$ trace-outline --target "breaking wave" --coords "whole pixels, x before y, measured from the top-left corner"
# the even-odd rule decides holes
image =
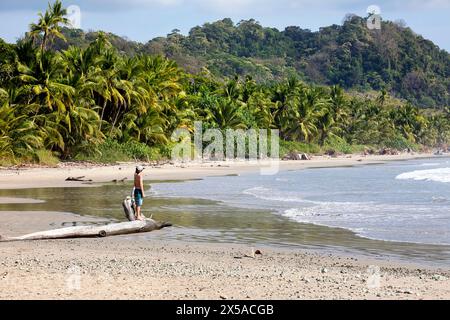
[[[396,179],[401,180],[407,180],[426,181],[430,181],[446,183],[450,183],[450,168],[438,168],[440,169],[424,170],[418,170],[404,173],[397,176]]]

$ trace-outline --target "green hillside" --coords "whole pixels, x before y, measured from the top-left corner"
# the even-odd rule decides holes
[[[109,40],[121,51],[131,55],[139,53],[160,54],[176,61],[181,66],[190,72],[197,73],[205,69],[220,78],[251,75],[257,82],[278,81],[294,75],[307,82],[324,85],[339,85],[346,89],[353,89],[358,91],[377,90],[385,90],[397,97],[405,99],[418,106],[440,108],[450,104],[450,54],[399,23],[383,22],[381,30],[368,30],[365,18],[350,15],[343,24],[325,27],[316,32],[292,26],[280,31],[274,28],[263,27],[254,20],[242,21],[237,24],[228,19],[206,24],[192,28],[188,36],[183,36],[176,29],[166,37],[156,38],[145,44],[135,43],[109,33]],[[68,40],[67,45],[60,41],[56,45],[56,49],[67,48],[69,44],[86,47],[96,36],[96,32],[86,33],[79,30],[64,30]]]

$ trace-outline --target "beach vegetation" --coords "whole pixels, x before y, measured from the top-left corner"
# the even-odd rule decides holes
[[[30,27],[30,31],[15,44],[0,43],[0,154],[3,163],[34,161],[54,164],[56,157],[63,160],[91,160],[101,162],[161,160],[170,156],[173,143],[169,140],[176,128],[194,132],[194,122],[201,121],[205,129],[280,129],[281,155],[291,152],[320,153],[335,152],[344,154],[364,151],[367,147],[418,150],[423,146],[440,147],[450,145],[450,108],[446,106],[448,95],[441,96],[438,89],[431,100],[424,101],[424,94],[407,86],[399,93],[415,95],[414,99],[395,97],[395,89],[384,86],[396,70],[380,78],[379,74],[365,73],[363,65],[351,63],[353,35],[360,31],[357,21],[347,21],[338,33],[329,28],[327,37],[351,43],[337,51],[340,63],[327,67],[326,77],[331,82],[314,84],[297,72],[281,73],[270,81],[260,81],[260,72],[275,73],[262,64],[253,69],[254,75],[235,72],[245,61],[255,63],[253,56],[257,53],[274,62],[273,56],[310,50],[303,47],[294,48],[284,40],[288,37],[307,46],[318,45],[314,33],[288,28],[283,35],[263,28],[254,21],[245,21],[236,26],[229,20],[192,29],[188,38],[176,33],[166,39],[165,45],[172,44],[170,52],[152,54],[135,48],[132,55],[119,46],[118,39],[102,31],[91,34],[81,43],[68,45],[80,31],[67,32],[65,11],[57,0]],[[234,67],[227,71],[215,64],[196,68],[181,67],[176,61],[186,45],[193,52],[231,52],[248,60],[237,60]],[[412,69],[406,80],[411,86],[426,76]],[[449,54],[439,51],[436,62],[449,69]],[[403,62],[396,56],[392,56],[387,63],[393,68]],[[437,77],[435,83],[436,88],[448,85],[448,80]],[[356,80],[359,92],[349,90]],[[182,40],[183,47],[175,46],[175,39]],[[362,78],[373,84],[367,87]],[[434,109],[425,109],[430,105],[439,106]],[[430,59],[430,70],[436,67]],[[356,48],[356,53],[362,57],[363,53]],[[368,63],[377,63],[371,56]],[[240,38],[227,39],[239,34]],[[156,45],[154,40],[147,47]]]

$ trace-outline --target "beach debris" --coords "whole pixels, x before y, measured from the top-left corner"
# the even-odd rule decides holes
[[[262,255],[262,252],[259,250],[258,249],[256,250],[253,248],[251,248],[251,252],[250,255],[244,254],[246,255],[240,256],[235,256],[232,258],[237,259],[249,258],[254,259],[256,258],[256,255]]]
[[[97,238],[121,235],[150,232],[172,226],[172,224],[165,222],[162,223],[149,219],[142,221],[138,221],[118,223],[100,226],[84,226],[70,227],[28,234],[20,237],[6,237],[0,236],[0,242],[15,241],[42,240],[68,239],[73,238]]]
[[[327,155],[333,158],[337,158],[338,156],[342,156],[343,154],[339,152],[338,152],[335,150],[328,150],[324,153]]]
[[[118,180],[116,179],[112,180],[113,183],[120,183],[118,182],[123,183],[127,180],[129,179],[126,177],[120,180]]]
[[[228,297],[224,295],[220,295],[220,299],[225,300],[229,299],[228,298]]]
[[[444,281],[448,280],[448,278],[444,276],[436,274],[432,276],[432,279],[436,281]]]
[[[94,180],[89,179],[85,179],[84,180],[85,176],[80,176],[82,177],[69,177],[64,181],[77,182],[91,182]]]
[[[283,157],[283,160],[292,160],[299,161],[303,160],[306,161],[311,160],[310,156],[304,153],[300,153],[292,152]]]
[[[326,268],[322,268],[321,271],[322,274],[324,274],[328,273],[328,269]]]
[[[415,293],[411,290],[407,289],[405,290],[397,290],[396,293],[399,294],[404,294],[411,295]]]
[[[363,152],[364,157],[365,156],[369,155],[373,155],[377,152],[374,149],[370,148],[365,148]]]
[[[398,155],[399,153],[400,152],[396,150],[391,148],[384,148],[379,151],[379,155]]]

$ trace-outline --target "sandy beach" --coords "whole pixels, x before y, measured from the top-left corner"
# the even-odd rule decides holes
[[[125,163],[116,165],[100,166],[93,164],[68,164],[62,163],[56,168],[31,167],[27,168],[0,168],[0,189],[14,189],[56,187],[69,187],[90,186],[84,182],[74,182],[64,181],[69,177],[82,177],[86,180],[90,180],[94,183],[101,183],[110,182],[114,180],[131,179],[136,165],[135,163]],[[238,161],[220,162],[186,163],[178,163],[153,166],[147,166],[144,176],[146,180],[155,181],[199,179],[210,176],[220,176],[259,172],[263,168],[269,168],[272,164],[267,161],[254,162]],[[342,156],[334,158],[327,156],[317,156],[308,161],[279,161],[279,170],[298,170],[314,168],[335,167],[377,164],[381,164],[390,161],[398,161],[433,157],[433,154],[412,154],[406,153],[398,155],[370,155],[366,156],[354,155]]]
[[[0,242],[0,299],[450,299],[450,268],[433,268],[375,258],[333,254],[298,249],[274,248],[252,248],[248,246],[235,244],[187,243],[159,240],[157,235],[169,231],[161,230],[152,233],[151,241],[140,236],[124,236],[100,239],[83,239],[31,242]],[[50,187],[90,186],[80,182],[65,182],[66,177],[82,177],[95,183],[102,183],[131,177],[135,163],[107,166],[62,164],[57,168],[17,168],[0,170],[0,189],[16,189]],[[77,222],[102,222],[100,218],[56,212],[0,212],[0,235],[13,236],[55,228],[68,221]],[[235,162],[163,165],[159,167],[147,167],[145,180],[175,180],[196,179],[208,176],[231,175],[258,172],[260,165]],[[298,170],[310,168],[376,164],[394,160],[405,160],[433,155],[415,155],[405,154],[397,156],[356,156],[335,158],[317,157],[310,161],[286,161],[281,163],[281,170]],[[22,199],[19,190],[16,197],[0,198],[0,203],[32,203],[39,199]],[[253,254],[259,249],[262,254]]]

